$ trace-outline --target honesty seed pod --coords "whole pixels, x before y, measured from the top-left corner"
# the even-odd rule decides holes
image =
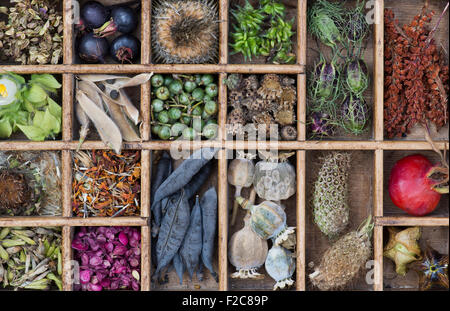
[[[254,205],[242,197],[235,198],[242,207],[250,212],[250,226],[257,235],[263,239],[274,238],[274,244],[278,245],[289,239],[289,236],[295,232],[294,227],[287,227],[286,222],[286,214],[281,206],[271,201],[265,201],[258,205]]]
[[[286,153],[274,156],[260,151],[261,157],[266,159],[256,163],[253,183],[258,196],[266,200],[276,201],[285,200],[292,196],[296,191],[296,177],[295,168],[286,159],[295,153]]]
[[[293,254],[288,250],[283,247],[275,245],[269,250],[265,263],[265,268],[267,272],[276,282],[272,290],[280,289],[284,289],[286,287],[292,286],[294,283],[292,276],[295,270],[295,262],[293,258]]]
[[[230,162],[228,170],[228,182],[232,185],[236,187],[235,198],[241,195],[242,188],[246,188],[252,185],[255,171],[255,167],[251,159],[253,155],[238,152],[238,157]],[[231,225],[234,225],[236,218],[238,205],[235,200],[233,208]]]

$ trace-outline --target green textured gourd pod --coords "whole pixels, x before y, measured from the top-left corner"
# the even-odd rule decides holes
[[[312,203],[313,207],[313,215],[314,221],[322,232],[330,238],[336,237],[347,227],[349,220],[349,207],[347,202],[348,198],[348,171],[350,163],[350,153],[333,152],[329,154],[323,159],[323,163],[318,173],[318,177],[314,184],[314,190]]]

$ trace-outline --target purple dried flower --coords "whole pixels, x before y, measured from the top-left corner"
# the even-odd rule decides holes
[[[80,271],[80,280],[81,284],[85,284],[89,283],[89,282],[91,278],[91,272],[88,270],[84,270]]]

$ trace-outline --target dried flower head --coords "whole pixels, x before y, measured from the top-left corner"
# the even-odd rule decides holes
[[[0,38],[1,58],[20,63],[24,65],[47,64],[57,64],[60,60],[62,56],[63,28],[63,18],[61,12],[58,12],[56,8],[57,2],[49,0],[11,0],[11,2],[16,4],[8,9],[3,7],[0,12],[9,16],[7,22],[0,22]]]
[[[0,214],[14,215],[18,215],[29,204],[30,198],[30,190],[28,186],[27,182],[23,174],[17,173],[10,170],[0,170]]]

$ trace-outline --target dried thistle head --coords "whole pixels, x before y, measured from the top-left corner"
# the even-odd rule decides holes
[[[152,40],[156,55],[156,59],[165,63],[211,63],[217,61],[218,51],[218,17],[217,2],[210,0],[189,0],[185,1],[177,0],[161,0],[155,3],[153,13],[153,17]]]
[[[29,188],[26,180],[23,174],[17,173],[10,170],[0,170],[0,214],[16,215],[20,215],[25,209],[30,202],[31,198],[31,192]]]

